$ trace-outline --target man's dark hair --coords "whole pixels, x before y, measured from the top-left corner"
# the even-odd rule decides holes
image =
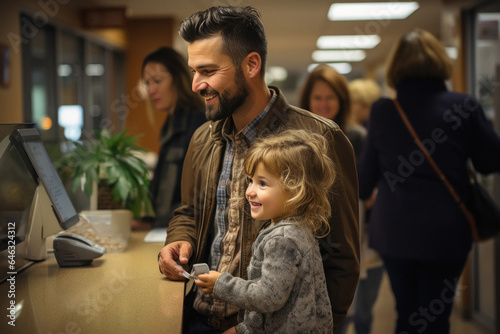
[[[257,10],[250,6],[243,7],[222,6],[218,7],[212,7],[204,11],[198,12],[183,20],[180,26],[179,31],[180,36],[189,43],[199,40],[216,36],[220,34],[222,38],[223,46],[223,51],[231,58],[234,65],[239,68],[244,58],[252,52],[256,52],[260,55],[262,63],[261,74],[264,73],[267,55],[267,41],[264,28],[259,14]]]

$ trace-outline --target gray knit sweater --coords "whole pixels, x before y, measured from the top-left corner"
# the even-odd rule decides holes
[[[261,231],[252,248],[253,253],[248,270],[248,281],[225,273],[219,277],[214,287],[214,297],[236,305],[246,311],[240,312],[238,329],[238,333],[333,333],[333,319],[318,242],[306,228],[296,224],[296,218],[288,218]]]

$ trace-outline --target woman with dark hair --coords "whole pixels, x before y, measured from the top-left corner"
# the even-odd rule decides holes
[[[139,221],[134,222],[133,229],[149,229],[153,227],[167,227],[174,211],[181,203],[181,174],[184,157],[192,135],[197,128],[206,121],[204,114],[204,103],[200,96],[191,90],[192,76],[184,58],[171,47],[162,47],[146,56],[142,65],[142,79],[147,91],[152,107],[156,110],[167,113],[167,118],[161,130],[160,139],[161,146],[153,179],[150,186],[153,205],[155,212],[155,217],[144,217]]]
[[[299,99],[299,107],[334,121],[339,125],[342,130],[345,130],[345,124],[350,107],[350,100],[348,83],[345,77],[339,73],[332,67],[328,65],[319,65],[309,74],[301,91]]]
[[[466,166],[469,158],[477,171],[484,174],[500,171],[500,140],[479,103],[473,96],[449,91],[444,82],[451,77],[452,64],[440,42],[428,32],[418,28],[402,36],[395,46],[387,66],[387,81],[389,86],[395,88],[398,101],[382,98],[373,104],[368,125],[368,134],[358,165],[361,199],[368,199],[376,187],[378,191],[370,216],[369,236],[370,244],[382,257],[396,301],[397,317],[396,333],[450,333],[449,321],[458,282],[472,244],[470,227],[463,213],[436,172],[427,160],[410,133],[397,110],[398,103],[433,159],[453,186],[463,202],[467,203],[471,195]]]

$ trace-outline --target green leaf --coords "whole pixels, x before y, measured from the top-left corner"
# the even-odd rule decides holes
[[[128,198],[129,194],[132,190],[132,186],[128,179],[125,177],[120,177],[114,185],[113,189],[113,193],[119,197],[120,199],[125,200]]]
[[[119,178],[123,176],[123,172],[120,169],[120,165],[116,164],[116,162],[112,162],[112,163],[108,165],[106,169],[108,178],[110,184],[112,184],[118,181]]]
[[[142,160],[141,160],[134,156],[127,156],[123,158],[123,161],[128,164],[132,167],[136,169],[137,171],[142,173],[147,172],[147,168],[145,162]]]
[[[70,187],[73,192],[81,188],[81,181],[85,176],[84,190],[89,197],[93,189],[93,182],[99,182],[99,169],[101,164],[105,164],[107,175],[106,182],[112,186],[112,192],[115,199],[124,201],[127,207],[132,208],[136,218],[143,212],[149,214],[153,212],[149,189],[148,170],[145,162],[138,158],[135,153],[147,151],[136,145],[137,139],[142,135],[127,136],[127,129],[116,134],[107,129],[102,130],[94,129],[95,139],[81,143],[77,142],[72,142],[74,150],[61,157],[60,161],[60,171],[66,170],[71,176]]]
[[[70,184],[70,188],[73,193],[80,189],[81,185],[81,179],[79,178],[74,178],[76,179],[72,179]]]
[[[92,195],[93,187],[93,183],[91,179],[89,178],[88,177],[85,181],[84,187],[84,191],[86,195],[90,197]]]

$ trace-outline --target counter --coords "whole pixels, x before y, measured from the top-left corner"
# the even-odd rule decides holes
[[[108,253],[93,261],[91,266],[63,268],[59,267],[52,253],[47,260],[34,264],[16,276],[13,286],[8,280],[0,285],[1,314],[0,321],[0,333],[42,333],[46,334],[75,333],[181,333],[182,307],[185,283],[170,281],[159,272],[157,262],[157,254],[162,247],[162,243],[145,243],[143,240],[147,232],[132,232],[128,247],[123,253]],[[14,326],[9,325],[10,305],[11,300],[15,300],[17,315]],[[8,295],[15,292],[15,299]]]

